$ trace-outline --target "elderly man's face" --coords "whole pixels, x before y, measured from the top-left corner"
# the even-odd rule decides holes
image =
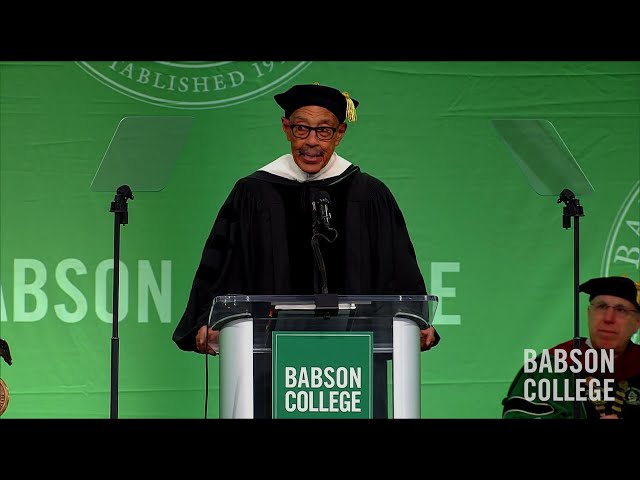
[[[630,339],[640,327],[640,314],[635,310],[635,306],[629,301],[616,296],[604,295],[597,295],[590,303],[588,310],[588,326],[591,341],[595,349],[614,349],[617,356],[625,350]]]
[[[301,170],[309,174],[316,174],[326,166],[345,133],[347,125],[343,123],[338,125],[338,119],[332,112],[325,108],[317,106],[304,106],[293,112],[289,119],[282,117],[282,127],[291,146],[291,152],[295,162]],[[337,129],[330,139],[321,138],[322,134],[314,130],[309,132],[307,138],[297,138],[292,130],[293,125],[312,127],[328,127]],[[304,130],[304,128],[298,128],[295,130]]]

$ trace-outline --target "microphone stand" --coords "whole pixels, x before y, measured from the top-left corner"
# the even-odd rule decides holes
[[[128,216],[127,199],[134,199],[131,188],[127,185],[122,185],[117,190],[114,200],[111,204],[110,212],[114,212],[114,257],[113,280],[112,327],[111,350],[111,387],[110,410],[110,419],[118,419],[118,377],[119,355],[118,320],[119,288],[119,270],[120,248],[120,225],[126,225],[128,222]]]
[[[319,245],[318,238],[320,234],[317,227],[319,222],[316,220],[313,224],[312,229],[312,233],[311,244],[314,254],[316,264],[320,274],[321,282],[321,290],[322,294],[327,294],[328,292],[327,278],[326,269],[322,255]]]
[[[556,203],[565,203],[563,210],[563,228],[568,229],[571,225],[571,218],[573,218],[574,232],[574,258],[574,286],[573,290],[574,296],[574,326],[573,349],[579,349],[580,345],[580,337],[579,330],[580,326],[579,319],[579,226],[579,217],[584,215],[583,207],[570,189],[563,189]],[[577,399],[573,402],[573,411],[575,420],[579,418],[579,403]],[[579,373],[573,372],[574,384],[577,389],[577,381]]]
[[[324,315],[327,319],[331,311],[337,311],[338,307],[338,294],[328,294],[327,274],[325,265],[319,245],[318,237],[323,237],[331,244],[337,237],[337,232],[328,226],[329,229],[334,231],[335,236],[332,241],[319,231],[318,227],[322,224],[322,220],[318,217],[315,202],[312,205],[313,218],[311,244],[314,254],[316,265],[320,275],[321,285],[321,293],[316,295],[316,308],[320,309],[320,312],[324,312]]]

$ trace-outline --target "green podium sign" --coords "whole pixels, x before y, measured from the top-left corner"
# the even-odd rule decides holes
[[[272,393],[273,418],[372,418],[373,336],[372,332],[296,332],[277,331],[273,333],[273,376]]]

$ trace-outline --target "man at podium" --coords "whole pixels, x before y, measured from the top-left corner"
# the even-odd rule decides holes
[[[263,295],[308,295],[328,292],[343,295],[426,295],[427,291],[402,213],[393,195],[386,185],[335,152],[347,132],[347,122],[355,122],[359,102],[336,88],[316,84],[296,85],[273,98],[284,111],[281,121],[283,133],[290,144],[290,152],[279,157],[252,174],[237,181],[219,212],[204,246],[185,311],[173,334],[173,340],[180,349],[215,355],[219,331],[207,330],[208,316],[215,296],[230,294]],[[439,343],[439,335],[432,326],[420,331],[421,351],[428,350]],[[314,236],[322,240],[321,259],[313,244]]]

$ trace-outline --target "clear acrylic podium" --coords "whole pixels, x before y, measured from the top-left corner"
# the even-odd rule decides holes
[[[419,330],[428,327],[433,320],[439,298],[433,295],[389,296],[335,296],[337,302],[328,307],[315,295],[297,296],[261,296],[229,295],[216,297],[210,312],[209,327],[220,331],[219,359],[220,418],[276,418],[274,404],[278,402],[278,393],[274,386],[276,350],[273,339],[281,335],[315,335],[368,336],[372,369],[371,394],[371,418],[420,418],[420,353]],[[333,352],[332,341],[324,342],[320,358]],[[391,381],[386,373],[390,363]]]

